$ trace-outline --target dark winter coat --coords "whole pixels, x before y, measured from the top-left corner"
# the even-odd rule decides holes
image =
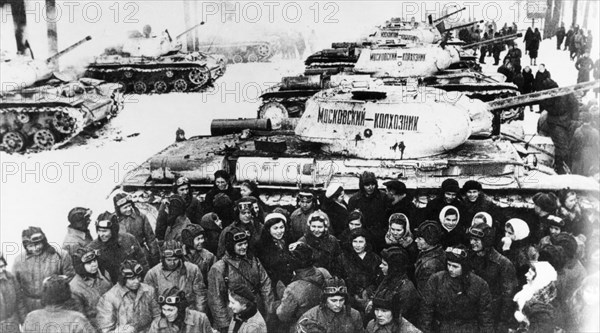
[[[98,327],[102,333],[117,333],[123,331],[123,326],[130,325],[134,327],[136,332],[147,332],[154,318],[160,317],[160,310],[154,288],[144,283],[140,283],[139,289],[134,293],[124,286],[116,284],[100,298],[97,307],[98,312],[97,317]]]
[[[593,69],[594,65],[593,61],[588,57],[586,56],[581,56],[577,61],[575,65],[575,67],[578,71],[577,83],[588,82],[590,79],[590,71]]]
[[[456,246],[460,244],[467,246],[469,245],[469,240],[467,236],[466,232],[468,228],[467,228],[466,224],[459,223],[455,228],[450,231],[448,231],[442,227],[442,233],[441,244],[444,249],[451,246]]]
[[[71,280],[75,275],[71,257],[65,250],[56,250],[52,247],[48,245],[41,255],[35,256],[27,254],[25,250],[21,252],[14,262],[13,269],[13,274],[21,289],[27,312],[42,308],[41,299],[43,287],[43,279],[54,274],[65,275]]]
[[[33,311],[28,314],[23,325],[23,332],[44,332],[48,331],[66,333],[93,333],[97,331],[81,312],[68,310],[55,305],[48,305],[45,308]]]
[[[170,322],[162,315],[154,319],[149,329],[148,333],[212,333],[212,329],[208,317],[204,313],[188,308],[185,311],[185,317],[181,328]]]
[[[527,94],[532,92],[534,88],[534,77],[532,72],[530,71],[528,72],[524,70],[522,71],[523,79],[523,84],[522,89],[520,89],[521,94]]]
[[[518,286],[521,286],[525,284],[525,275],[529,269],[529,265],[530,261],[528,254],[528,250],[530,246],[530,242],[529,238],[521,240],[512,242],[510,249],[506,251],[502,251],[501,254],[509,260],[513,264],[518,282]]]
[[[204,229],[205,235],[205,239],[204,248],[213,254],[217,255],[216,254],[218,250],[219,240],[220,235],[224,229],[219,226],[211,219],[203,219],[199,225]]]
[[[538,333],[553,332],[558,323],[556,320],[556,310],[552,303],[552,302],[556,296],[556,290],[555,283],[553,282],[541,290],[536,292],[531,299],[526,302],[521,312],[528,318],[529,322],[526,332]]]
[[[107,277],[106,277],[99,271],[95,278],[89,277],[83,277],[78,274],[71,280],[70,285],[72,296],[83,308],[83,313],[93,326],[98,328],[96,319],[97,313],[97,304],[101,296],[111,289],[113,285]]]
[[[463,213],[464,209],[464,205],[462,200],[459,195],[451,203],[447,203],[444,199],[444,194],[440,193],[436,198],[428,203],[426,209],[428,213],[427,215],[427,219],[435,221],[439,221],[439,217],[440,213],[444,207],[451,205],[457,208],[459,213],[459,225],[463,224],[464,219],[464,215]]]
[[[563,26],[559,27],[557,31],[556,32],[556,36],[559,42],[559,46],[561,44],[564,39],[566,35],[566,32],[565,27],[561,27]]]
[[[223,258],[215,263],[209,272],[208,296],[208,305],[211,311],[213,318],[213,327],[220,329],[229,326],[232,317],[232,313],[228,306],[228,285],[241,284],[245,285],[253,292],[256,297],[259,308],[264,314],[272,312],[274,301],[274,296],[270,280],[265,270],[257,258],[251,256],[239,257],[233,257],[226,253]]]
[[[310,245],[313,249],[313,253],[314,265],[317,267],[322,267],[326,269],[334,276],[342,276],[343,270],[340,264],[341,253],[341,248],[338,241],[335,237],[328,234],[325,234],[319,238],[315,237],[310,231],[297,241]]]
[[[144,275],[149,269],[149,264],[136,239],[131,234],[118,232],[118,235],[114,235],[107,243],[102,242],[99,238],[95,239],[89,246],[91,249],[100,250],[100,254],[98,258],[99,265],[107,271],[113,284],[117,283],[119,272],[119,268],[122,262],[127,259],[132,260],[136,260],[144,269]]]
[[[453,279],[446,270],[432,275],[422,293],[421,313],[422,317],[421,327],[424,332],[471,332],[475,333],[484,332],[493,332],[493,325],[491,309],[491,296],[487,284],[483,279],[472,273]]]
[[[27,312],[22,295],[21,290],[15,277],[9,272],[5,272],[4,276],[0,277],[0,331],[8,333],[19,332],[19,323],[25,319]]]
[[[250,232],[250,238],[248,241],[248,251],[252,254],[256,254],[261,235],[263,229],[263,225],[257,221],[252,221],[247,223],[243,223],[238,220],[233,223],[225,228],[223,230],[220,235],[219,240],[217,252],[216,254],[217,258],[222,258],[226,252],[225,241],[225,236],[228,232],[234,228],[238,228]]]
[[[339,313],[335,313],[324,305],[320,304],[307,311],[301,318],[300,321],[304,318],[309,318],[307,319],[317,323],[326,329],[326,333],[364,333],[361,314],[357,310],[350,308],[346,304],[344,307]]]
[[[368,333],[421,333],[421,331],[405,318],[401,318],[401,323],[395,320],[388,324],[383,326],[378,324],[374,319],[369,322],[366,328],[365,332]]]
[[[415,324],[419,323],[420,300],[420,296],[413,282],[408,278],[406,274],[396,274],[390,273],[390,275],[385,276],[375,291],[373,295],[380,295],[386,298],[397,300],[400,306],[399,311],[402,317]]]
[[[309,232],[308,219],[309,216],[317,210],[313,208],[307,212],[303,212],[301,208],[296,208],[298,209],[294,210],[290,216],[289,227],[290,241],[294,242],[301,238],[305,233]]]
[[[364,293],[369,296],[372,296],[374,291],[377,286],[376,278],[380,270],[381,258],[376,254],[371,251],[367,251],[365,256],[362,260],[354,250],[351,251],[343,251],[341,259],[341,266],[343,270],[342,277],[345,281],[351,298],[354,297],[362,298]],[[350,302],[356,304],[356,303],[352,301]]]
[[[392,204],[392,202],[388,202],[386,213],[386,220],[384,221],[389,221],[390,216],[395,213],[401,213],[406,215],[412,223],[412,220],[410,218],[413,208],[412,199],[407,195],[396,203]]]
[[[159,208],[158,215],[156,223],[156,230],[155,235],[158,240],[164,240],[164,236],[166,231],[169,224],[168,215],[166,211],[167,203],[162,203]],[[186,210],[185,214],[189,219],[191,223],[196,224],[200,224],[202,216],[203,210],[201,202],[195,197],[192,198]]]
[[[461,214],[461,219],[466,223],[464,224],[470,226],[475,215],[480,212],[485,212],[491,215],[494,219],[499,220],[503,220],[501,212],[499,208],[495,205],[491,199],[484,194],[485,193],[480,192],[479,196],[475,202],[471,202],[467,199],[463,200],[464,208]]]
[[[572,138],[570,147],[572,167],[571,168],[572,173],[587,176],[591,176],[599,170],[599,162],[597,156],[595,155],[600,149],[600,132],[590,124],[584,124],[575,130]],[[572,225],[576,225],[575,220]]]
[[[131,216],[119,215],[120,230],[134,236],[139,244],[145,256],[149,262],[156,263],[160,260],[160,256],[158,242],[153,231],[150,223],[146,215],[139,211],[138,209],[134,208]]]
[[[386,200],[382,192],[377,189],[375,191],[371,196],[367,196],[362,183],[360,186],[360,190],[349,199],[348,207],[348,211],[352,211],[359,208],[363,215],[363,228],[369,230],[375,238],[375,242],[382,240],[384,234],[387,229],[386,210]]]
[[[538,52],[541,40],[542,40],[541,36],[539,32],[534,32],[533,36],[530,41],[529,46],[529,54],[530,58],[535,59],[538,57]]]
[[[445,253],[440,244],[431,249],[424,251],[420,252],[415,265],[415,280],[417,289],[422,292],[430,277],[435,273],[446,269],[446,258]]]
[[[543,72],[537,71],[535,75],[535,78],[533,83],[533,87],[534,91],[540,91],[545,89],[544,84],[544,80],[552,78],[550,73],[547,69]]]
[[[484,256],[472,255],[471,260],[473,272],[484,280],[488,285],[492,299],[491,307],[492,315],[495,323],[501,322],[506,323],[511,320],[512,316],[513,302],[512,298],[516,292],[517,284],[515,269],[512,263],[505,257],[499,253],[495,249],[491,248]]]
[[[319,304],[321,300],[323,287],[326,280],[331,275],[325,270],[311,267],[297,270],[293,280],[286,288],[280,303],[276,310],[276,315],[285,327],[289,327],[290,331],[295,332],[295,325],[298,320],[305,312]]]
[[[181,291],[184,291],[186,298],[192,309],[202,312],[206,312],[207,302],[207,289],[201,272],[198,266],[182,260],[183,265],[172,271],[164,270],[162,263],[158,264],[148,271],[143,282],[155,289],[157,295],[163,295],[165,291],[175,286]]]
[[[321,205],[321,210],[326,213],[329,218],[331,229],[333,233],[336,237],[341,234],[347,225],[349,213],[347,207],[348,206],[345,202],[341,204],[329,199],[325,199]]]
[[[271,280],[273,288],[277,283],[278,281],[282,281],[285,286],[291,282],[293,275],[293,271],[290,265],[291,261],[291,257],[288,246],[288,242],[282,241],[280,246],[276,244],[272,237],[269,235],[263,235],[260,245],[257,250],[257,256],[265,269]]]
[[[181,242],[181,233],[187,226],[191,224],[190,220],[185,215],[181,215],[176,218],[174,223],[168,227],[164,237],[165,241],[170,241],[172,240]]]
[[[215,212],[213,204],[214,199],[217,194],[222,193],[228,196],[231,201],[234,202],[241,198],[241,195],[238,189],[234,188],[230,185],[228,187],[225,191],[220,191],[216,185],[206,193],[204,203],[204,212]],[[219,216],[223,219],[224,217]]]
[[[193,253],[189,252],[185,255],[185,259],[189,262],[198,266],[203,277],[205,285],[208,285],[208,273],[210,269],[216,261],[216,256],[204,248],[200,251],[196,251],[192,254]]]

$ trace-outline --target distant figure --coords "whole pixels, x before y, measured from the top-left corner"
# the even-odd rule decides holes
[[[578,57],[583,54],[585,46],[585,38],[583,34],[583,30],[580,29],[576,35],[575,35],[573,43],[574,43],[574,48],[572,52],[571,53],[571,60],[574,60],[576,56],[577,57]]]
[[[571,169],[572,173],[587,176],[593,176],[594,174],[599,172],[599,162],[596,154],[600,148],[600,135],[598,131],[591,123],[591,115],[586,112],[580,114],[580,119],[583,124],[575,130],[570,144],[571,162]]]
[[[176,132],[176,142],[180,142],[188,140],[186,139],[184,130],[180,128],[178,128]]]
[[[521,94],[525,94],[530,93],[533,91],[534,78],[531,68],[527,65],[522,71],[523,80],[523,84],[521,88],[519,89],[521,93]]]
[[[530,65],[537,65],[536,61],[537,61],[539,47],[542,39],[538,28],[536,28],[532,38],[531,39],[529,43],[529,47]]]
[[[566,36],[566,31],[564,25],[564,21],[559,28],[556,33],[557,43],[557,50],[560,50],[562,44]]]
[[[530,28],[532,27],[528,27],[524,37],[525,49],[525,54],[527,54],[530,48],[530,44],[533,37],[533,30]]]
[[[143,28],[143,34],[144,38],[151,38],[152,29],[150,25],[148,24],[146,24]]]
[[[494,64],[496,67],[499,63],[500,55],[506,48],[505,44],[503,43],[496,43],[492,46],[492,50],[494,59]],[[496,34],[495,32],[494,38],[502,37],[498,31]]]
[[[551,75],[549,71],[547,71],[544,64],[541,64],[539,67],[534,79],[533,86],[533,91],[539,91],[544,90],[543,82],[547,79],[551,78]]]
[[[594,64],[593,73],[594,80],[596,80],[600,79],[600,59],[597,59]],[[600,90],[599,88],[595,88],[594,90],[596,98],[598,98],[598,97]]]
[[[593,40],[592,31],[590,30],[588,30],[587,35],[585,38],[585,49],[584,47],[585,52],[590,53],[591,51]]]
[[[589,72],[594,68],[594,64],[590,57],[589,58],[589,53],[585,52],[577,61],[575,65],[575,67],[578,71],[577,83],[587,82],[591,79],[590,78]]]

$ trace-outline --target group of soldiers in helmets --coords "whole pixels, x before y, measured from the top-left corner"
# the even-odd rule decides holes
[[[235,188],[227,171],[216,171],[214,185],[201,201],[193,193],[189,181],[183,177],[176,179],[170,196],[160,204],[155,222],[123,192],[114,196],[114,213],[104,212],[95,219],[96,240],[89,233],[92,211],[82,207],[73,208],[68,215],[69,224],[62,248],[51,246],[42,229],[31,226],[22,231],[23,251],[15,258],[11,273],[3,256],[0,260],[0,332],[107,332],[123,333],[146,332],[220,332],[243,333],[284,332],[537,332],[598,330],[598,282],[599,236],[597,212],[581,205],[576,193],[566,188],[558,193],[538,193],[533,197],[534,209],[519,211],[501,206],[486,195],[480,182],[470,180],[461,185],[454,179],[445,180],[436,193],[421,189],[411,191],[398,179],[381,184],[371,171],[360,175],[359,190],[347,200],[342,184],[329,184],[323,194],[300,188],[295,209],[266,206],[260,199],[259,187],[253,182],[244,182]]]

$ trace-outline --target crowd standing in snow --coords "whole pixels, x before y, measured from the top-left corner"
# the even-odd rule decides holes
[[[14,261],[12,272],[6,272],[6,259],[0,259],[0,315],[2,332],[36,332],[56,326],[64,332],[401,332],[547,332],[559,328],[567,331],[599,328],[597,316],[587,316],[598,309],[598,271],[599,243],[598,214],[581,206],[576,193],[568,189],[555,193],[539,193],[534,196],[535,211],[526,213],[501,206],[487,196],[479,182],[470,179],[461,188],[455,179],[446,179],[435,194],[423,190],[409,191],[399,179],[379,184],[376,175],[366,170],[359,178],[360,190],[347,201],[343,186],[333,183],[321,194],[302,188],[297,195],[297,207],[292,211],[279,206],[271,210],[257,196],[260,188],[250,181],[236,189],[226,171],[216,171],[214,186],[202,202],[192,195],[189,181],[182,176],[175,181],[172,193],[162,204],[155,231],[149,226],[151,217],[146,216],[126,193],[114,196],[116,213],[102,212],[93,224],[98,236],[94,241],[90,236],[91,210],[75,206],[68,215],[68,231],[61,250],[51,246],[42,229],[30,226],[21,233],[24,250]]]

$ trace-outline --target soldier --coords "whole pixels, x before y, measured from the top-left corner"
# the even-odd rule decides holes
[[[345,195],[344,188],[339,183],[331,183],[328,187],[325,193],[325,198],[321,205],[321,210],[326,213],[330,220],[331,226],[334,236],[338,236],[344,231],[349,214],[345,200]]]
[[[176,241],[171,240],[164,243],[161,249],[161,262],[148,271],[144,279],[144,283],[154,288],[157,294],[161,295],[167,290],[173,287],[177,287],[186,294],[186,298],[192,308],[201,312],[206,312],[207,292],[205,283],[202,274],[197,266],[188,262],[184,261],[184,254],[182,244]]]
[[[429,278],[435,273],[445,269],[445,256],[440,244],[442,233],[441,227],[439,223],[434,221],[429,220],[422,223],[415,232],[415,241],[418,247],[419,253],[415,266],[415,276],[416,286],[419,291],[422,292]]]
[[[98,238],[91,242],[89,247],[95,250],[99,250],[99,262],[100,266],[107,270],[113,284],[117,283],[119,275],[119,271],[120,263],[127,259],[133,259],[137,261],[143,269],[143,273],[147,272],[149,267],[146,258],[134,236],[128,233],[123,232],[119,232],[119,224],[115,215],[108,212],[99,215],[95,224]]]
[[[290,220],[290,231],[291,241],[294,242],[304,235],[308,230],[308,218],[312,213],[316,211],[317,204],[317,200],[315,196],[311,191],[306,189],[302,189],[298,194],[297,199],[298,204],[299,208],[298,208],[291,213]]]
[[[378,189],[378,183],[375,174],[366,170],[359,178],[359,191],[350,198],[348,206],[349,211],[359,209],[363,215],[363,227],[374,237],[373,244],[382,244],[387,224],[386,213],[386,202],[385,197],[382,192]],[[374,247],[375,252],[379,252],[379,246]]]
[[[466,333],[493,332],[493,325],[491,309],[491,297],[489,289],[485,281],[470,271],[468,253],[463,245],[454,248],[450,247],[446,249],[447,268],[432,275],[422,293],[421,314],[422,331],[427,332],[461,332]]]
[[[136,208],[130,196],[125,193],[118,193],[113,198],[116,215],[120,226],[120,230],[128,233],[134,236],[139,244],[148,262],[153,265],[159,261],[159,254],[158,243],[147,216]]]
[[[348,299],[348,292],[344,280],[336,277],[327,280],[323,289],[323,293],[321,303],[309,310],[301,316],[299,323],[306,318],[317,323],[325,328],[326,332],[347,333],[363,333],[363,324],[361,314],[356,310],[350,307]]]
[[[411,198],[408,196],[406,186],[403,182],[396,180],[392,180],[384,183],[383,185],[386,186],[387,196],[390,201],[388,203],[388,207],[386,211],[386,219],[389,221],[390,216],[395,213],[401,213],[407,216],[411,214],[412,208]]]
[[[148,333],[198,333],[213,333],[209,320],[206,314],[195,310],[189,307],[185,296],[185,292],[180,291],[176,286],[166,290],[158,297],[158,301],[161,311],[161,315],[153,320]]]
[[[63,249],[69,252],[70,255],[74,255],[78,249],[86,247],[93,240],[88,228],[91,221],[90,217],[92,213],[91,209],[80,207],[75,207],[69,212],[68,217],[69,225],[67,229],[67,234],[63,242]]]
[[[491,302],[491,311],[495,327],[498,332],[506,332],[511,319],[512,299],[516,291],[517,285],[516,275],[514,266],[507,258],[503,256],[493,247],[494,235],[493,229],[485,223],[481,223],[469,228],[470,243],[473,254],[472,259],[473,272],[485,280],[489,287],[492,299]]]
[[[112,288],[112,283],[99,268],[98,259],[98,250],[94,250],[81,248],[73,256],[73,264],[76,274],[70,283],[70,287],[73,298],[82,306],[83,313],[94,327],[98,328],[96,320],[97,310],[97,304],[101,296]]]
[[[260,311],[265,315],[273,312],[274,295],[271,286],[271,282],[265,270],[258,259],[248,253],[248,242],[250,238],[247,231],[240,228],[234,227],[224,233],[226,252],[222,258],[214,264],[210,270],[208,279],[209,283],[208,288],[209,297],[208,302],[213,318],[213,327],[222,332],[226,332],[232,317],[232,313],[227,307],[228,302],[227,293],[229,286],[236,283],[240,284],[244,284],[255,294]]]
[[[27,312],[42,308],[41,299],[42,299],[43,279],[53,274],[65,275],[69,280],[73,278],[75,274],[72,264],[71,256],[65,251],[56,249],[50,245],[43,231],[37,227],[30,227],[22,231],[22,240],[25,251],[21,252],[14,264],[13,269],[13,274],[18,282],[22,291]]]
[[[71,298],[71,293],[69,285],[69,278],[63,275],[59,275],[53,274],[44,279],[41,299],[45,307],[29,313],[25,319],[23,326],[24,332],[42,332],[49,331],[71,333],[93,333],[97,331],[82,313],[66,309],[65,305]]]
[[[229,326],[229,332],[236,333],[267,333],[267,326],[263,317],[257,309],[256,298],[250,289],[245,284],[233,284],[229,289],[229,302],[228,306],[233,314],[231,322]]]
[[[224,229],[219,238],[219,244],[217,252],[217,258],[222,258],[226,251],[225,236],[228,232],[234,228],[238,228],[247,231],[249,234],[249,252],[256,255],[256,247],[259,242],[263,227],[262,224],[255,220],[256,216],[253,207],[254,203],[256,203],[256,198],[252,197],[246,197],[238,200],[236,203],[235,213],[237,217],[236,221]]]
[[[16,279],[11,273],[6,270],[7,262],[0,251],[0,332],[9,333],[20,333],[19,324],[24,320],[27,313],[20,288]]]
[[[200,225],[190,224],[182,231],[182,238],[185,260],[199,267],[203,277],[205,285],[208,285],[208,273],[210,269],[216,261],[216,256],[204,248],[205,239],[206,239],[204,230]]]
[[[160,317],[160,310],[154,288],[146,284],[141,282],[144,270],[143,266],[138,263],[134,260],[124,260],[118,270],[118,283],[116,284],[100,298],[97,307],[98,312],[97,317],[98,327],[102,333],[116,332],[123,333],[128,333],[147,332],[154,318]]]
[[[421,331],[416,328],[412,323],[405,319],[400,309],[401,304],[399,300],[388,294],[383,294],[381,295],[376,295],[373,301],[373,306],[375,318],[369,322],[366,328],[366,333],[392,332],[415,333],[420,333]]]
[[[166,230],[165,234],[164,241],[168,241],[172,240],[179,241],[181,240],[181,234],[182,230],[192,223],[187,216],[185,212],[186,204],[183,198],[178,195],[173,195],[170,200],[168,214],[168,219],[170,222]]]
[[[214,200],[217,195],[221,193],[225,195],[233,202],[241,198],[239,191],[232,186],[232,181],[230,176],[225,170],[219,170],[214,173],[214,185],[212,189],[206,194],[204,204],[205,205],[204,210],[206,212],[215,212],[214,207]]]
[[[445,206],[451,205],[457,208],[460,216],[461,214],[462,216],[463,206],[462,200],[459,195],[460,189],[458,183],[455,179],[449,178],[442,182],[439,192],[437,196],[434,200],[428,202],[427,207],[428,214],[427,215],[427,219],[432,220],[438,220],[440,213]],[[417,221],[418,224],[423,221]]]
[[[200,224],[202,216],[202,207],[201,203],[192,193],[191,185],[188,178],[182,176],[177,178],[176,178],[173,184],[173,193],[183,198],[185,203],[186,203],[185,214],[193,224]],[[163,241],[166,230],[170,224],[168,220],[169,200],[167,199],[162,202],[160,206],[156,224],[156,237],[159,241]]]

